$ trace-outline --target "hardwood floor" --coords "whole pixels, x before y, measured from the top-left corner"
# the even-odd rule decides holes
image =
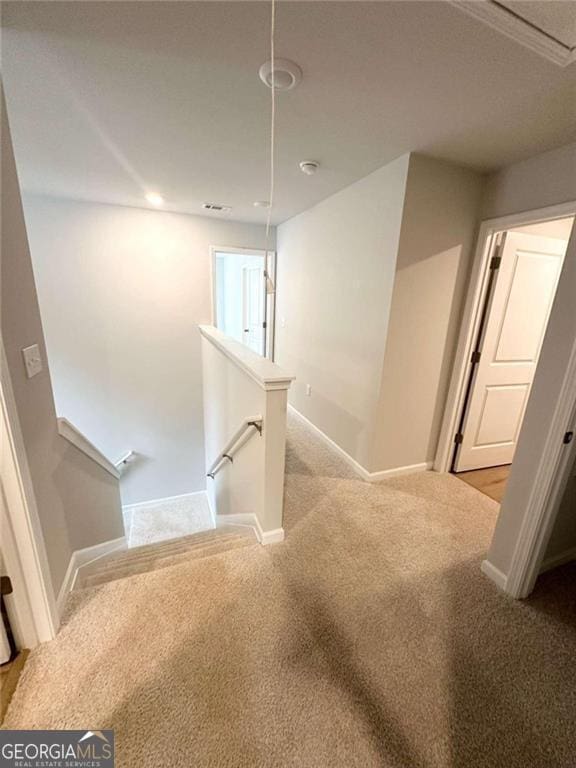
[[[25,662],[29,652],[28,650],[23,650],[10,662],[0,666],[0,724],[1,724],[13,694],[15,690]]]
[[[491,467],[483,469],[457,473],[456,477],[476,488],[483,493],[496,501],[501,502],[504,495],[511,465],[505,465],[503,466]]]

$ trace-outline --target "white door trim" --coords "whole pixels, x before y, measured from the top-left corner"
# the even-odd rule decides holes
[[[576,341],[575,337],[564,372],[559,397],[555,404],[544,446],[532,477],[526,479],[530,493],[516,541],[508,574],[501,573],[488,561],[483,561],[482,570],[513,598],[522,598],[530,594],[540,570],[544,553],[551,534],[561,496],[569,475],[575,449],[567,450],[562,438],[568,430],[576,431]],[[481,224],[476,253],[445,414],[434,468],[438,471],[449,471],[454,434],[464,398],[468,366],[477,324],[477,313],[480,306],[489,252],[488,244],[496,232],[522,225],[576,215],[576,206],[574,202],[486,221]],[[569,253],[576,240],[576,233],[573,229],[569,246]]]
[[[516,598],[524,598],[530,594],[538,577],[563,493],[573,467],[574,451],[567,450],[562,438],[567,431],[576,432],[576,339],[575,339],[557,403],[552,418],[546,441],[536,473],[531,482],[532,488],[506,580],[506,592]]]
[[[479,327],[482,304],[488,276],[487,266],[492,253],[493,237],[498,232],[518,226],[576,215],[576,201],[571,202],[483,221],[480,226],[476,250],[473,263],[451,379],[433,469],[439,472],[449,472],[459,419],[464,403],[470,360]]]
[[[32,483],[3,345],[0,344],[0,442],[1,447],[0,462],[1,489],[0,498],[0,519],[3,558],[12,583],[14,592],[9,601],[16,642],[20,647],[33,648],[39,643],[54,639],[59,625],[59,617]]]

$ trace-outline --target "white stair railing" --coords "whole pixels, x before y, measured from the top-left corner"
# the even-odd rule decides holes
[[[240,443],[240,441],[248,429],[252,428],[252,435],[257,432],[262,436],[262,429],[263,419],[261,414],[250,418],[246,418],[238,428],[214,461],[207,472],[207,476],[214,480],[216,474],[224,465],[227,461],[232,463],[234,454],[247,441]]]

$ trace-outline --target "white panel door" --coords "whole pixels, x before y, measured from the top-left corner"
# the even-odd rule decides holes
[[[248,265],[243,267],[242,275],[243,293],[243,340],[245,344],[260,355],[264,354],[264,310],[265,288],[263,266]]]
[[[454,467],[456,472],[511,463],[514,453],[533,379],[566,248],[566,241],[525,234],[508,232],[501,253],[501,261],[481,345],[481,357],[476,366],[460,445]]]

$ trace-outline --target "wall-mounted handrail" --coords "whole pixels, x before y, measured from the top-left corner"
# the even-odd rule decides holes
[[[262,434],[262,425],[263,419],[260,414],[250,418],[246,418],[238,428],[208,470],[207,476],[213,479],[226,461],[233,462],[233,457],[238,443],[240,439],[249,428]]]
[[[120,473],[114,464],[81,433],[79,429],[64,417],[57,417],[57,426],[59,434],[87,456],[98,464],[116,479],[120,479]]]

